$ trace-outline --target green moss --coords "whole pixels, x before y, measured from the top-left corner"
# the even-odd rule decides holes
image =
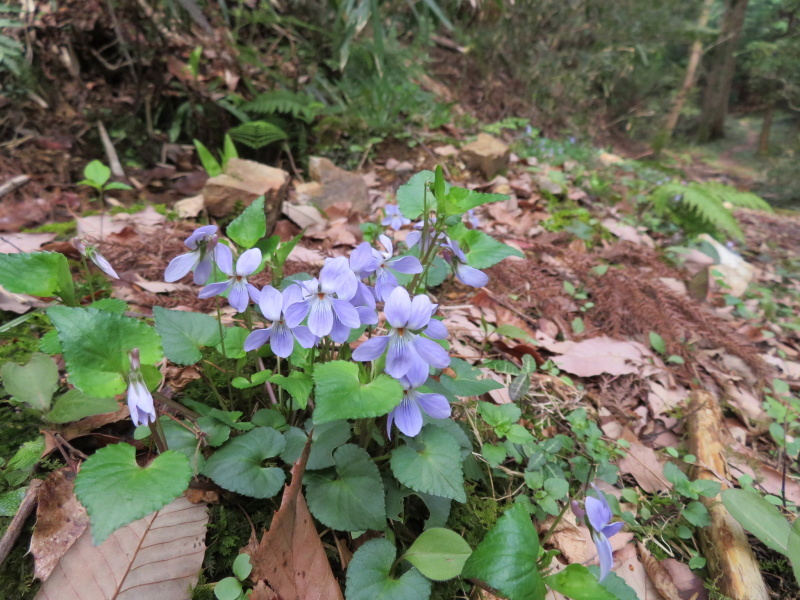
[[[26,363],[32,354],[37,351],[40,337],[53,328],[47,317],[43,312],[32,312],[26,314],[21,322],[7,330],[0,332],[0,365],[9,362]],[[0,312],[0,321],[8,322],[19,317],[10,313]],[[3,319],[4,314],[7,318]]]
[[[466,482],[467,503],[463,504],[454,503],[446,526],[462,535],[473,549],[482,541],[486,534],[495,524],[501,513],[501,508],[497,501],[487,496],[486,490],[480,489],[478,485],[472,482]]]
[[[77,230],[77,223],[74,221],[62,222],[58,222],[46,223],[35,228],[21,230],[26,233],[54,233],[61,237],[70,237],[75,235]]]
[[[0,568],[0,598],[19,600],[32,600],[36,595],[41,584],[33,578],[34,565],[33,556],[28,551],[29,540],[32,534],[35,518],[31,517],[28,521],[11,553]],[[0,519],[3,534],[11,518]]]

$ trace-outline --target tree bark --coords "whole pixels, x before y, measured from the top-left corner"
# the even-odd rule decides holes
[[[758,153],[764,155],[769,154],[769,141],[774,111],[774,104],[770,104],[765,110],[759,139]]]
[[[711,57],[711,65],[706,83],[704,98],[698,133],[698,142],[703,143],[724,137],[724,125],[735,65],[735,52],[743,26],[745,17],[748,0],[726,0],[725,10],[719,37]]]
[[[693,88],[696,82],[697,69],[703,53],[703,46],[702,42],[698,37],[692,44],[689,54],[689,59],[686,72],[683,83],[675,99],[667,118],[663,134],[665,141],[671,138],[678,121],[682,109],[689,94]],[[708,24],[709,18],[715,0],[703,0],[700,15],[698,19],[697,26],[699,31],[705,29]]]

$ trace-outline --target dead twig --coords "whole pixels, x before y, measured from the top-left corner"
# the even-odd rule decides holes
[[[12,550],[21,532],[25,522],[37,503],[39,490],[44,481],[37,479],[32,480],[19,508],[8,527],[6,531],[0,540],[0,565],[2,565]]]
[[[19,175],[12,178],[1,185],[0,186],[0,199],[6,195],[15,191],[30,181],[30,177],[27,175]]]
[[[102,122],[97,120],[97,125],[98,129],[104,149],[112,174],[117,177],[126,177],[115,149],[107,132]]]

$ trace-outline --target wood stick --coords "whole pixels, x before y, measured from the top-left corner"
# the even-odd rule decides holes
[[[0,186],[0,198],[18,189],[27,183],[31,178],[27,175],[19,175],[12,178],[1,185]]]
[[[708,510],[711,518],[711,525],[700,530],[700,543],[710,571],[721,593],[733,600],[768,600],[769,596],[759,566],[743,528],[730,514],[718,496],[714,498],[701,497],[701,500]],[[697,465],[693,470],[694,478],[720,482],[722,489],[727,489],[730,475],[725,454],[725,447],[720,437],[722,426],[722,414],[716,397],[707,391],[695,390],[690,395],[689,435],[692,452],[697,457]]]
[[[109,167],[113,175],[117,177],[124,177],[125,175],[117,154],[112,142],[102,122],[97,120],[97,125],[103,147],[109,163]]]
[[[25,522],[37,503],[39,489],[44,482],[38,479],[32,480],[16,514],[13,518],[6,531],[0,540],[0,565],[2,565],[12,550],[21,532]]]

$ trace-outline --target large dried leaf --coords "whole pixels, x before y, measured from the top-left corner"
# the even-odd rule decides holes
[[[625,429],[622,438],[630,443],[625,457],[619,461],[620,474],[631,474],[639,485],[645,492],[652,493],[664,491],[671,489],[673,485],[664,477],[663,466],[656,452],[640,443],[638,439],[631,431]]]
[[[160,510],[118,530],[99,546],[93,546],[90,530],[86,530],[61,559],[34,600],[190,600],[192,588],[197,582],[205,552],[205,537],[208,514],[205,505],[194,505],[182,496]]]
[[[343,596],[339,585],[333,574],[320,539],[302,493],[302,481],[311,445],[307,443],[300,458],[293,467],[291,473],[291,484],[285,487],[280,509],[275,513],[269,531],[265,531],[260,542],[253,539],[243,550],[250,555],[253,568],[250,578],[259,585],[265,581],[281,600],[342,600]],[[269,598],[268,589],[262,588],[258,597]]]
[[[34,571],[36,578],[46,581],[61,558],[84,532],[89,523],[89,518],[84,507],[80,504],[74,494],[74,473],[67,467],[51,473],[39,491],[36,524],[31,540],[30,549],[35,561]]]
[[[659,370],[652,366],[651,361],[658,362],[650,351],[639,342],[617,340],[604,336],[589,339],[579,342],[558,342],[543,340],[540,334],[539,341],[548,349],[561,355],[553,358],[554,363],[561,369],[579,377],[591,377],[603,374],[620,375],[633,374],[650,375]]]
[[[651,554],[640,542],[638,546],[640,558],[649,577],[658,591],[665,600],[682,600],[680,593],[666,568],[656,559]]]

